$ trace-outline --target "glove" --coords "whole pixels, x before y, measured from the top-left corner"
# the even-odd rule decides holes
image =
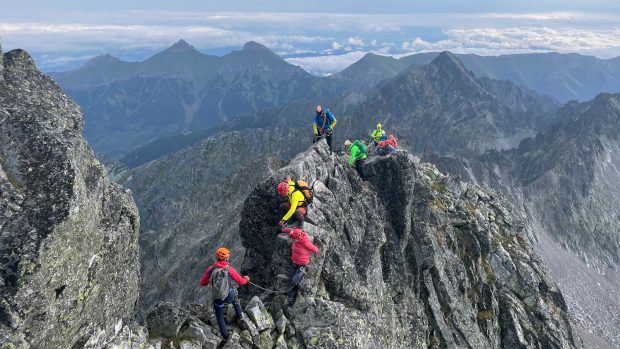
[[[278,224],[280,227],[284,226],[285,223],[284,220],[280,220]]]
[[[331,134],[332,130],[330,127],[328,127],[325,129],[325,133],[327,134]]]

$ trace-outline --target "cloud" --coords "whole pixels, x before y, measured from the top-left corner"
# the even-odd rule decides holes
[[[356,36],[357,37],[350,37],[347,39],[347,43],[352,46],[365,46],[365,45],[362,39]]]
[[[133,50],[155,50],[164,48],[182,38],[199,48],[214,48],[230,46],[240,46],[251,40],[263,43],[270,48],[292,50],[298,45],[324,43],[332,41],[332,37],[300,35],[272,34],[255,34],[251,32],[231,30],[208,26],[170,26],[124,25],[77,24],[21,23],[0,23],[0,30],[5,46],[14,47],[22,47],[38,52],[69,51],[82,52],[96,50],[102,52],[112,50],[116,51]]]
[[[347,53],[345,57],[329,59],[342,62],[363,50],[395,55],[444,50],[493,55],[509,53],[556,51],[585,53],[607,58],[620,53],[620,13],[555,12],[533,13],[411,13],[389,14],[338,13],[209,12],[145,11],[110,12],[97,13],[62,12],[54,20],[35,22],[14,22],[4,19],[0,20],[0,35],[4,49],[20,47],[37,54],[37,63],[45,64],[46,57],[61,57],[68,61],[73,53],[76,57],[107,52],[130,59],[143,59],[183,38],[199,49],[206,50],[239,46],[250,40],[262,43],[280,54],[289,55],[299,52],[322,54]],[[312,25],[319,17],[322,25]]]
[[[324,75],[340,71],[362,58],[367,52],[357,51],[352,51],[344,54],[323,56],[304,57],[288,58],[286,59],[289,63],[300,66],[305,70],[316,75]]]
[[[447,38],[433,42],[418,37],[411,41],[404,41],[401,48],[409,52],[420,52],[448,50],[460,53],[497,54],[534,52],[547,52],[551,51],[584,53],[591,52],[609,52],[603,56],[613,56],[620,48],[620,29],[600,30],[592,30],[577,28],[568,28],[556,29],[544,27],[540,28],[501,28],[457,29],[445,31]]]

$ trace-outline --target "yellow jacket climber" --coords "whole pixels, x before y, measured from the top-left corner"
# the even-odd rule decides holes
[[[296,215],[296,221],[303,221],[303,218],[306,214],[305,201],[305,197],[301,190],[295,190],[295,182],[291,180],[286,182],[281,182],[278,187],[278,191],[281,196],[287,196],[289,202],[286,202],[281,205],[281,208],[287,210],[287,212],[282,219],[281,223],[288,221],[298,210],[300,214]]]

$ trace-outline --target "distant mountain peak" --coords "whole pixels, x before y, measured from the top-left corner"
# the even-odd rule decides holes
[[[448,51],[442,51],[431,63],[432,65],[439,66],[453,66],[455,65],[465,70],[467,70],[459,59],[452,53]]]
[[[120,58],[115,57],[108,53],[104,53],[106,54],[101,54],[93,58],[87,62],[85,66],[95,66],[104,65],[112,63],[121,62]]]
[[[166,51],[171,52],[192,51],[196,51],[196,49],[191,45],[181,38],[179,41],[178,41],[166,50]]]
[[[268,52],[273,54],[273,53],[270,49],[263,45],[254,41],[250,41],[246,43],[245,43],[241,51],[265,52]]]

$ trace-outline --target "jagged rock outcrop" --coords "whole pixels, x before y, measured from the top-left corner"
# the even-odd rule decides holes
[[[298,140],[303,139],[303,132],[286,128],[275,128],[270,130],[254,129],[219,134],[204,140],[191,147],[126,172],[119,182],[132,190],[142,218],[140,239],[141,265],[141,293],[140,310],[146,311],[160,301],[172,301],[181,305],[204,301],[206,293],[197,283],[212,258],[213,246],[226,245],[233,251],[233,262],[240,262],[245,254],[238,233],[238,223],[243,212],[242,207],[244,200],[257,184],[265,180],[286,163],[278,158],[290,158],[306,146]]]
[[[32,60],[24,50],[14,50],[0,55],[0,333],[0,347],[39,348],[63,348],[100,347],[132,337],[137,340],[141,337],[125,319],[132,316],[138,293],[139,274],[138,259],[138,244],[139,216],[131,195],[119,186],[109,182],[104,169],[82,137],[83,123],[80,109],[71,99],[64,95],[52,80],[37,70]]]
[[[320,253],[314,257],[302,294],[294,306],[285,311],[296,331],[295,338],[306,348],[457,348],[576,348],[562,293],[546,274],[539,258],[531,249],[506,204],[492,191],[456,180],[403,151],[393,158],[372,158],[365,164],[370,183],[362,183],[343,156],[330,156],[322,141],[293,159],[291,163],[255,189],[245,202],[240,231],[246,251],[243,268],[257,284],[283,289],[288,285],[276,276],[290,269],[290,243],[277,236],[276,222],[281,218],[274,209],[279,201],[274,188],[278,180],[289,174],[315,183],[315,203],[310,211],[305,228],[320,248]],[[275,313],[282,307],[282,295],[264,294],[267,309]],[[262,294],[258,288],[244,287],[245,296]]]
[[[617,184],[619,176],[620,160],[617,155],[620,148],[620,95],[602,94],[592,101],[583,103],[569,103],[557,112],[559,121],[545,133],[523,141],[517,149],[503,152],[494,152],[466,161],[443,157],[432,159],[444,170],[460,174],[466,179],[492,187],[510,197],[525,219],[527,229],[556,280],[561,286],[574,319],[589,332],[595,333],[618,346],[620,339],[617,329],[620,325],[620,238],[618,220],[620,216],[620,191]]]

